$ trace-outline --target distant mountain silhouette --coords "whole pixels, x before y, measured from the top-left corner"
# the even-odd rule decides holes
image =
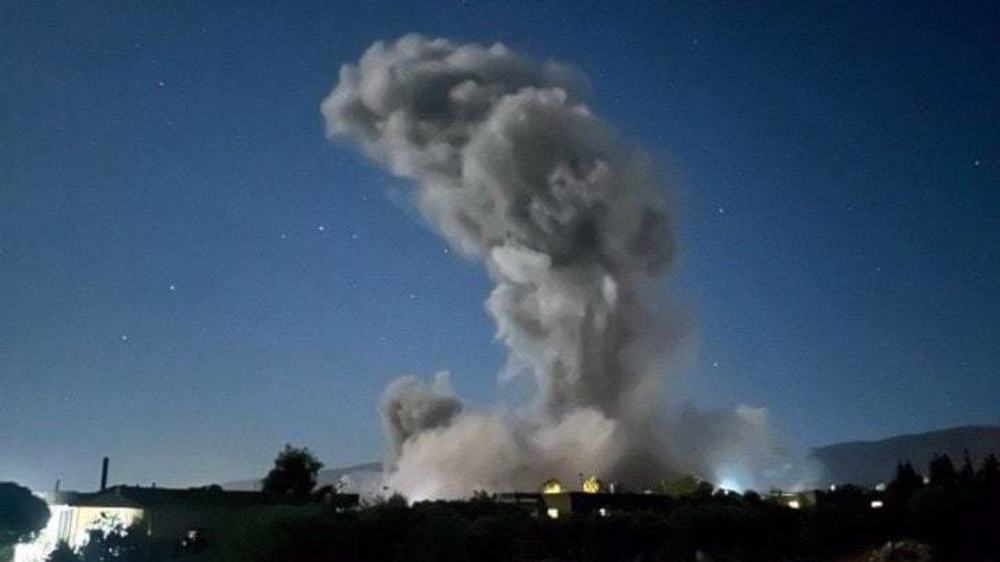
[[[918,471],[924,473],[932,456],[939,453],[947,453],[959,467],[966,449],[977,465],[990,451],[1000,456],[1000,426],[967,426],[921,433],[896,436],[880,440],[838,443],[813,449],[811,456],[823,465],[824,473],[818,485],[851,483],[870,487],[891,480],[898,460],[909,460]],[[382,463],[372,462],[322,470],[317,477],[319,486],[343,482],[345,491],[376,495],[384,492],[381,487]],[[230,482],[223,485],[226,490],[259,490],[262,484],[260,479]]]
[[[897,460],[909,460],[918,472],[925,473],[929,462],[934,454],[947,453],[959,467],[966,449],[976,466],[990,452],[1000,455],[1000,426],[967,426],[922,433],[896,436],[881,440],[838,443],[814,449],[811,456],[822,464],[826,470],[821,481],[826,484],[849,483],[867,486],[873,486],[881,482],[888,482],[893,477]]]
[[[347,491],[357,491],[350,488],[361,485],[359,481],[367,482],[377,474],[382,474],[382,464],[378,462],[373,462],[321,470],[317,476],[317,483],[318,487],[335,484],[343,481],[347,486]],[[240,490],[249,491],[260,490],[262,486],[262,479],[229,482],[222,485],[225,490]]]

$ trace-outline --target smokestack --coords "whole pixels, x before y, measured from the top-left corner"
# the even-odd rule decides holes
[[[105,491],[107,487],[107,483],[109,467],[109,457],[104,457],[102,463],[102,469],[100,487],[100,491]]]

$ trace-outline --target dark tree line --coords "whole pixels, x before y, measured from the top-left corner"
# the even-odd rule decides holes
[[[338,512],[316,504],[258,514],[251,523],[234,525],[212,556],[216,561],[299,562],[409,562],[427,560],[494,562],[535,561],[683,561],[704,560],[752,562],[869,560],[865,552],[932,552],[935,560],[946,562],[981,562],[1000,559],[1000,472],[995,456],[988,456],[977,470],[967,457],[958,468],[944,455],[935,457],[927,468],[927,483],[909,462],[902,462],[884,492],[847,485],[816,494],[816,504],[795,510],[750,491],[742,495],[702,486],[676,499],[668,510],[613,513],[605,518],[597,513],[570,515],[551,520],[484,496],[461,502],[420,502],[410,506],[400,498],[351,512]],[[891,540],[896,547],[883,547]]]
[[[977,469],[967,455],[957,469],[950,457],[935,456],[923,477],[909,462],[899,462],[894,478],[882,492],[848,485],[817,493],[815,503],[797,510],[753,492],[738,494],[700,485],[675,498],[668,507],[651,511],[568,514],[552,520],[518,506],[502,503],[484,493],[465,501],[407,502],[398,496],[360,509],[345,511],[319,501],[305,501],[298,505],[254,508],[233,514],[213,528],[206,548],[195,553],[177,549],[176,543],[152,541],[140,530],[117,529],[91,535],[91,542],[78,553],[63,547],[52,553],[50,562],[129,562],[183,559],[217,562],[417,562],[421,561],[530,562],[644,561],[687,562],[698,560],[756,562],[924,560],[928,552],[939,562],[983,562],[1000,559],[1000,471],[996,457],[990,454]],[[305,449],[285,448],[271,474],[286,472],[269,492],[312,497],[318,465]]]
[[[907,464],[900,464],[894,483],[895,487],[887,501],[893,527],[891,531],[895,536],[906,535],[917,537],[933,545],[940,555],[957,559],[974,559],[981,553],[988,553],[996,559],[1000,556],[1000,468],[996,456],[991,454],[985,458],[978,471],[973,468],[971,461],[966,454],[960,469],[956,469],[948,455],[939,455],[931,461],[928,472],[929,483],[918,487],[912,484],[911,467]]]

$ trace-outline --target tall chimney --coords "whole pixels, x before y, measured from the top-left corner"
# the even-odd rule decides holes
[[[107,487],[107,483],[109,467],[109,457],[104,457],[102,464],[102,470],[100,487],[100,491],[105,491]]]

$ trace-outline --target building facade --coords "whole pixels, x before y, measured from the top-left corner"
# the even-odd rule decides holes
[[[114,528],[133,529],[154,538],[180,542],[186,538],[211,530],[214,526],[244,510],[272,506],[302,504],[313,499],[270,495],[259,492],[225,491],[218,487],[186,489],[170,489],[143,487],[115,486],[96,493],[57,492],[43,495],[49,505],[51,516],[46,527],[33,542],[16,546],[14,562],[43,562],[51,551],[62,541],[74,549],[82,548],[89,539],[91,530],[106,532]],[[358,505],[358,496],[354,494],[331,494],[323,500],[335,508],[350,508]]]

